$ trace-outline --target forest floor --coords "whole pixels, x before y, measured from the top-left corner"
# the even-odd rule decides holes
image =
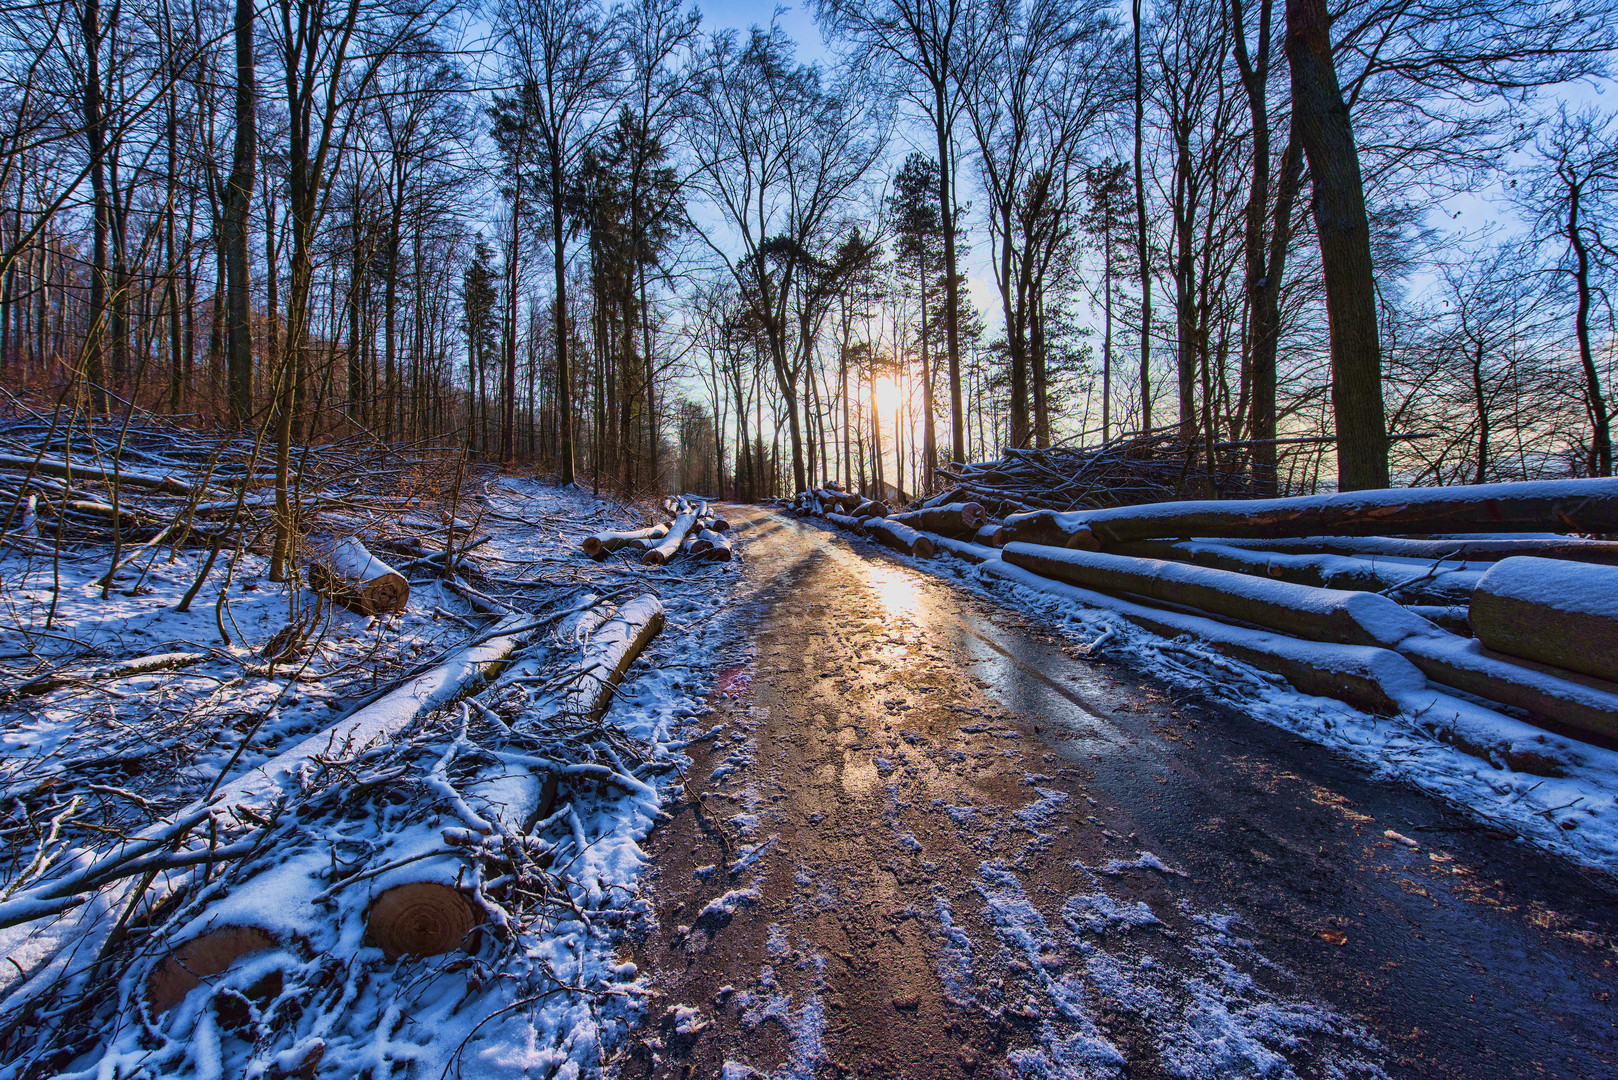
[[[722,671],[707,731],[688,746],[690,783],[648,841],[655,921],[633,956],[657,1001],[619,1068],[623,1077],[907,1077],[1610,1077],[1618,1067],[1618,1029],[1612,1009],[1618,917],[1612,877],[1545,851],[1456,808],[1467,793],[1426,776],[1401,779],[1298,735],[1322,708],[1343,723],[1353,711],[1293,694],[1256,694],[1239,665],[1196,684],[1182,664],[1097,659],[1059,626],[920,571],[879,549],[789,518],[748,509],[747,575],[727,620],[756,632],[754,661]]]
[[[918,562],[759,507],[728,507],[737,562],[593,562],[577,550],[587,532],[636,523],[631,509],[528,480],[502,478],[481,489],[477,590],[418,566],[407,611],[373,619],[331,609],[295,666],[266,664],[260,649],[314,599],[301,585],[268,582],[262,557],[245,553],[185,617],[172,610],[200,565],[195,550],[122,570],[103,599],[104,551],[0,557],[0,669],[13,693],[0,699],[4,915],[59,866],[86,864],[206,794],[218,778],[250,771],[509,617],[544,625],[467,704],[427,713],[381,746],[336,747],[287,788],[275,821],[220,819],[240,840],[231,864],[174,872],[179,902],[144,906],[139,930],[100,960],[96,942],[117,909],[104,900],[0,927],[0,1077],[595,1076],[796,1080],[814,1077],[1607,1077],[1618,1065],[1611,1001],[1618,916],[1605,816],[1568,831],[1560,803],[1598,798],[1610,751],[1553,782],[1492,767],[1401,723],[1298,694],[1272,678],[939,559]],[[471,859],[449,836],[477,826],[491,761],[559,720],[548,686],[580,653],[561,629],[587,605],[658,595],[668,623],[618,690],[587,770],[519,841],[546,853],[545,893],[515,894],[498,844],[469,863],[490,923],[461,953],[392,960],[369,937],[366,914],[392,874],[421,857]],[[146,1005],[147,977],[180,942],[224,924],[262,928],[276,944],[237,963],[164,1013]],[[119,674],[110,662],[174,652],[185,667]]]

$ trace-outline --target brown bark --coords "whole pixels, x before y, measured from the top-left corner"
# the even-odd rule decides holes
[[[1382,389],[1375,278],[1363,182],[1352,124],[1335,68],[1330,35],[1331,21],[1326,0],[1287,0],[1287,52],[1291,68],[1295,122],[1309,166],[1313,195],[1313,212],[1319,237],[1327,305],[1332,366],[1332,395],[1338,439],[1338,482],[1340,491],[1388,486],[1387,432]]]
[[[1468,618],[1478,639],[1491,650],[1618,682],[1618,567],[1583,565],[1533,558],[1510,558],[1500,561],[1484,575],[1473,594]],[[1556,586],[1549,596],[1544,588],[1548,581]]]

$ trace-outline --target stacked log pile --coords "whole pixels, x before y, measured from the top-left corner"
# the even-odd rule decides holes
[[[934,537],[926,534],[923,530],[955,536],[973,536],[984,525],[985,515],[983,507],[975,503],[960,503],[893,515],[885,503],[843,490],[839,484],[829,481],[824,486],[802,492],[786,507],[800,516],[821,518],[856,535],[865,536],[904,554],[932,558],[937,548]]]
[[[662,566],[677,558],[708,562],[730,562],[733,555],[733,545],[728,536],[729,522],[714,511],[707,500],[692,496],[665,499],[661,507],[668,521],[637,530],[600,532],[585,537],[580,546],[584,554],[599,560],[618,553],[635,556],[645,566]]]
[[[1389,489],[1307,497],[1123,504],[1143,491],[1139,476],[1116,496],[1084,495],[1096,508],[1073,510],[1076,482],[1057,476],[1041,494],[1032,490],[1033,478],[1048,473],[1049,453],[1007,456],[1023,472],[1010,472],[979,467],[954,474],[963,482],[903,513],[876,519],[851,517],[826,508],[841,501],[837,489],[803,493],[798,507],[910,554],[941,551],[981,564],[982,572],[1026,584],[1057,583],[1068,595],[1107,607],[1156,632],[1178,635],[1193,627],[1213,646],[1285,676],[1306,693],[1328,693],[1373,710],[1390,709],[1398,697],[1391,685],[1431,685],[1479,697],[1538,723],[1608,740],[1618,739],[1618,513],[1618,479],[1573,479],[1431,489]],[[1077,476],[1118,475],[1115,461],[1082,456]],[[982,503],[961,501],[966,494],[984,494],[994,509],[1026,507],[996,523]]]
[[[1185,443],[1174,426],[1167,426],[1086,447],[1011,448],[997,461],[970,463],[936,471],[953,486],[937,498],[939,502],[976,501],[997,516],[1038,508],[1065,510],[1133,505],[1214,493],[1227,497],[1241,497],[1257,493],[1247,472],[1251,443],[1215,444],[1211,456],[1205,443]]]

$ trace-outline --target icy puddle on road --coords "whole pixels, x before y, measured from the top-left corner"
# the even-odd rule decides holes
[[[1008,613],[791,521],[751,544],[747,555],[759,592],[733,616],[755,634],[751,668],[722,696],[693,755],[686,794],[652,838],[655,925],[634,956],[655,995],[618,1071],[624,1077],[1349,1077],[1554,1075],[1608,1077],[1616,1049],[1601,990],[1611,982],[1610,911],[1597,887],[1531,851],[1498,857],[1476,832],[1422,833],[1415,849],[1383,837],[1391,825],[1454,822],[1431,799],[1378,786],[1324,752],[1231,712],[1172,701],[1149,684],[1073,659],[1057,640]],[[1508,975],[1494,957],[1537,956]]]

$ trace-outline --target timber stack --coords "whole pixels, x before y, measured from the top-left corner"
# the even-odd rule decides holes
[[[634,556],[645,566],[662,566],[677,558],[706,562],[730,562],[733,555],[733,547],[728,535],[729,522],[712,509],[708,500],[693,496],[668,497],[661,505],[661,510],[670,520],[636,530],[599,532],[585,537],[580,546],[584,554],[598,560],[620,553]]]
[[[953,475],[968,479],[898,514],[869,517],[846,513],[844,492],[832,485],[799,495],[797,509],[911,555],[951,554],[979,565],[976,572],[1112,611],[1157,634],[1199,636],[1207,645],[1284,677],[1303,692],[1340,698],[1374,712],[1399,711],[1415,691],[1462,694],[1534,723],[1602,741],[1618,738],[1618,478],[1563,479],[1435,488],[1369,490],[1314,496],[1135,502],[1081,493],[1070,478],[1058,477],[1043,491],[1011,485],[1003,468],[993,488],[984,478],[998,470],[974,465]],[[1049,451],[1010,454],[1006,461],[1049,461]],[[1075,498],[1102,504],[1073,508]]]

